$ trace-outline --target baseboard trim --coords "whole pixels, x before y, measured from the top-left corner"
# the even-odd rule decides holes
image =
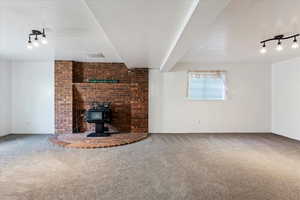
[[[0,138],[3,137],[10,135],[11,134],[3,134],[5,135],[0,135]]]
[[[296,138],[292,137],[286,135],[273,132],[272,133],[272,134],[278,136],[278,137],[282,137],[288,139],[296,141],[300,141],[300,138]]]

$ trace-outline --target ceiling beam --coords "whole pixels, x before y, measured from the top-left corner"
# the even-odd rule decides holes
[[[201,0],[195,0],[190,10],[183,21],[180,28],[175,36],[173,41],[159,69],[164,72],[170,71],[175,65],[184,55],[189,49],[193,43],[203,37],[207,36],[209,33],[209,27],[215,20],[220,13],[224,10],[231,0],[211,0],[207,1]]]

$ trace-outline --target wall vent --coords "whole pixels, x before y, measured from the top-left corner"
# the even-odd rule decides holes
[[[94,59],[101,58],[105,58],[104,54],[102,53],[90,53],[92,54],[88,54],[88,58]]]

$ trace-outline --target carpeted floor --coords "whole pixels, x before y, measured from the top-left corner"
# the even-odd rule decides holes
[[[102,200],[146,200],[150,199],[161,200],[268,200],[300,200],[300,142],[270,134],[154,134],[146,140],[126,146],[104,149],[81,150],[77,149],[66,149],[54,146],[48,142],[47,135],[11,135],[0,139],[0,200],[6,200],[93,200],[97,199]]]

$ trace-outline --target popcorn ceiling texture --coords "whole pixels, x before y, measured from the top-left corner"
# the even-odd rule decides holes
[[[83,111],[90,108],[91,103],[96,101],[101,102],[107,101],[112,102],[112,112],[113,110],[112,124],[122,132],[136,132],[143,133],[148,132],[148,69],[133,69],[129,71],[124,63],[87,63],[68,61],[55,61],[55,110],[56,134],[67,133],[93,131],[95,125],[84,122],[83,115]],[[87,83],[89,79],[119,80],[121,83]]]

